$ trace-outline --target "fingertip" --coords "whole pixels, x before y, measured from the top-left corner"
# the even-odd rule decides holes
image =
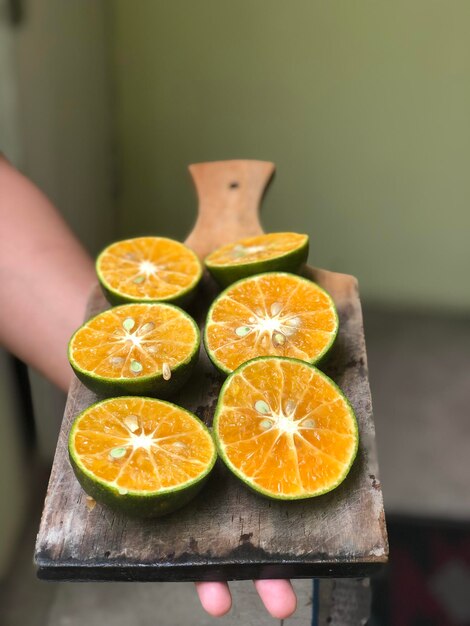
[[[195,583],[200,602],[204,610],[213,617],[221,617],[230,611],[232,602],[229,588],[227,584],[223,582],[199,582]]]
[[[297,605],[297,597],[289,580],[256,580],[255,586],[267,610],[271,616],[277,619],[285,619],[291,616],[296,611]]]

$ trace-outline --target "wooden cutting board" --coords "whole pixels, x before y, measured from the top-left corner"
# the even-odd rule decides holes
[[[360,435],[359,452],[349,475],[339,488],[318,498],[291,502],[269,501],[249,491],[219,462],[203,491],[186,507],[166,517],[143,521],[125,518],[98,504],[90,511],[86,504],[86,496],[74,476],[67,455],[67,440],[70,427],[76,415],[99,398],[75,379],[71,385],[57,447],[36,545],[35,560],[40,578],[52,580],[165,581],[246,579],[256,578],[368,576],[387,561],[388,549],[381,489],[379,480],[362,317],[357,282],[355,277],[308,267],[304,274],[329,291],[338,309],[340,324],[338,337],[324,370],[345,392],[356,412]],[[192,165],[190,169],[199,197],[199,213],[194,229],[186,241],[201,258],[222,244],[262,232],[258,219],[258,210],[264,191],[274,172],[273,163],[256,161],[222,161]],[[222,379],[201,348],[200,363],[196,376],[171,400],[195,413],[210,426]],[[217,290],[212,280],[205,275],[200,292],[191,312],[201,324]],[[85,318],[109,307],[97,286],[91,295]]]

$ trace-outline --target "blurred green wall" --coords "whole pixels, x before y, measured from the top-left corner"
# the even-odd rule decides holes
[[[469,273],[470,191],[470,2],[426,0],[378,1],[230,0],[141,0],[136,3],[118,0],[113,4],[115,84],[120,190],[120,235],[125,236],[151,232],[183,238],[193,223],[196,202],[185,168],[191,162],[229,158],[257,158],[275,161],[278,175],[265,201],[263,220],[266,229],[306,231],[312,236],[311,263],[359,276],[363,295],[378,302],[462,309],[470,305]]]

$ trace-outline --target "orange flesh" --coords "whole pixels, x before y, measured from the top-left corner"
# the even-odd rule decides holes
[[[97,269],[102,279],[108,287],[121,294],[141,300],[150,299],[171,298],[187,290],[197,281],[201,273],[200,264],[195,254],[181,243],[164,238],[152,237],[143,237],[123,241],[110,245],[99,257]]]
[[[259,356],[284,356],[309,361],[315,360],[329,344],[337,329],[337,321],[335,311],[330,298],[315,284],[298,278],[292,275],[273,273],[254,277],[233,286],[215,304],[207,326],[206,337],[208,349],[227,371],[232,371],[247,360]]]
[[[299,248],[306,243],[308,236],[295,233],[271,233],[255,237],[247,238],[231,244],[221,247],[209,255],[205,260],[209,265],[218,266],[237,265],[270,259],[280,256]]]
[[[305,364],[279,360],[263,360],[250,363],[239,373],[235,374],[224,390],[223,407],[218,416],[218,435],[228,460],[252,484],[276,496],[299,497],[320,493],[336,485],[346,473],[355,454],[357,438],[355,420],[347,403],[335,387],[318,372]]]
[[[206,470],[214,454],[214,446],[210,436],[196,420],[177,407],[155,400],[140,398],[120,398],[107,401],[91,408],[78,421],[74,435],[73,445],[76,455],[85,468],[98,478],[127,491],[154,491],[178,486],[196,478]]]
[[[70,347],[71,358],[80,369],[102,377],[117,379],[122,378],[135,378],[162,373],[165,363],[171,369],[187,359],[193,351],[197,340],[196,330],[188,318],[176,308],[163,304],[132,304],[113,308],[102,313],[90,321],[77,332],[72,339]]]

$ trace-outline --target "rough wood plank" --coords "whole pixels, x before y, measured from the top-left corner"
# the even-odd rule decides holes
[[[340,320],[340,332],[325,369],[346,393],[356,411],[360,436],[359,454],[347,479],[338,489],[317,499],[292,502],[268,501],[249,491],[220,463],[200,495],[184,509],[166,518],[145,522],[125,519],[98,505],[90,513],[85,506],[85,496],[74,476],[67,458],[67,439],[71,424],[76,415],[99,398],[75,380],[70,391],[55,458],[36,547],[38,574],[43,578],[69,580],[199,580],[329,576],[364,576],[386,561],[388,552],[381,491],[377,476],[377,466],[362,317],[356,280],[350,276],[311,269],[306,274],[329,291],[337,304]],[[271,162],[236,160],[191,165],[190,170],[199,198],[198,216],[194,229],[186,241],[201,257],[223,243],[262,232],[258,217],[259,203],[275,169]],[[211,422],[222,380],[202,349],[198,373],[172,401],[191,410],[207,423]],[[216,292],[212,281],[206,277],[192,313],[201,323]],[[97,289],[92,296],[87,314],[91,315],[108,306]]]
[[[207,485],[195,500],[183,509],[168,517],[149,521],[138,521],[124,518],[99,505],[90,512],[86,507],[84,494],[74,476],[67,458],[67,438],[71,423],[79,412],[98,399],[75,379],[70,390],[37,541],[35,557],[40,577],[53,580],[200,580],[327,576],[336,577],[368,575],[387,560],[388,551],[381,490],[379,482],[361,310],[356,281],[352,276],[311,269],[306,274],[330,292],[337,305],[340,319],[339,335],[324,370],[338,383],[350,400],[358,418],[360,441],[358,456],[348,477],[339,488],[316,499],[292,502],[277,502],[264,499],[249,491],[219,463]],[[173,401],[196,413],[201,419],[210,424],[222,381],[202,349],[198,373]],[[206,278],[192,314],[202,320],[215,292],[211,281]],[[92,296],[87,314],[91,315],[108,306],[97,289]]]
[[[218,247],[243,238],[262,234],[263,230],[259,221],[259,208],[263,194],[275,171],[274,163],[254,160],[234,160],[193,164],[188,167],[195,186],[199,200],[197,220],[192,231],[186,240],[186,244],[198,254],[201,259]]]

